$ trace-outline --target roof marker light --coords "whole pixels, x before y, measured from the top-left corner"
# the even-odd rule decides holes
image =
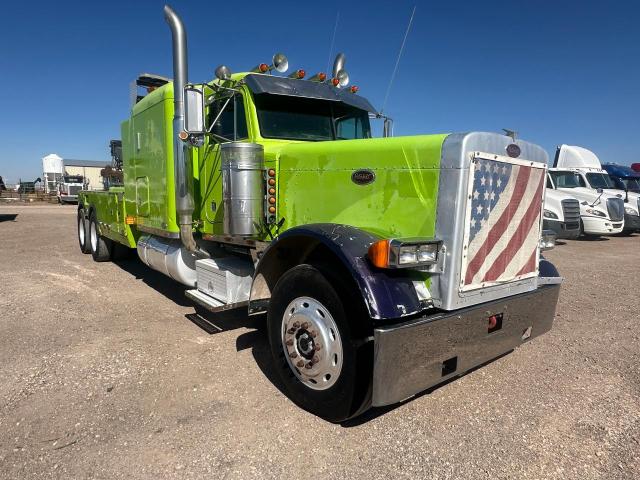
[[[310,78],[309,80],[312,81],[319,82],[323,82],[325,81],[327,77],[326,73],[322,72],[320,72]]]
[[[305,70],[301,69],[298,69],[289,75],[289,78],[299,79],[303,79],[304,78],[306,74]]]
[[[356,93],[358,92],[359,88],[358,86],[354,85],[350,87],[350,92],[355,94]]]

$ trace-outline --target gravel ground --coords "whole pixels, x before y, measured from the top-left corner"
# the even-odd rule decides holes
[[[239,311],[216,320],[217,329],[204,330],[191,320],[194,311],[179,286],[135,261],[96,264],[76,246],[74,206],[0,206],[0,478],[102,478],[106,479],[207,478],[234,479],[269,478],[481,478],[640,479],[640,413],[639,296],[640,236],[566,243],[547,254],[566,278],[554,329],[512,353],[449,384],[392,408],[376,410],[347,425],[331,425],[297,408],[282,393],[271,369],[263,318],[248,318]]]

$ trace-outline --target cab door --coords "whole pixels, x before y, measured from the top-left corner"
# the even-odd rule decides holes
[[[237,93],[232,97],[227,96],[218,98],[207,107],[206,116],[206,128],[212,134],[207,136],[207,143],[201,149],[199,168],[201,208],[204,222],[204,233],[223,234],[222,177],[220,151],[220,143],[235,141],[247,141],[249,137],[248,132],[244,97],[241,93]]]

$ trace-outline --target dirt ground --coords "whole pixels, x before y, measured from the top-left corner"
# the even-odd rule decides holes
[[[640,479],[640,236],[568,242],[547,254],[565,278],[554,330],[504,357],[438,389],[391,408],[376,410],[346,425],[331,425],[297,408],[282,392],[271,368],[263,318],[249,318],[242,312],[233,312],[216,320],[216,327],[203,328],[193,321],[194,309],[184,297],[183,288],[135,261],[99,264],[79,251],[75,232],[75,206],[0,206],[0,478],[123,479],[193,478],[239,479],[314,478],[498,479],[503,478]]]

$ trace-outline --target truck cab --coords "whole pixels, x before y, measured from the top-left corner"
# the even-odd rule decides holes
[[[543,224],[544,229],[554,231],[558,239],[575,239],[579,237],[581,233],[581,215],[580,202],[570,194],[554,189],[552,179],[547,175],[547,187],[545,193],[544,203]]]
[[[557,150],[553,167],[559,167],[550,170],[557,171],[562,168],[576,173],[576,179],[581,189],[587,189],[598,194],[602,192],[606,197],[606,206],[612,226],[619,221],[619,210],[622,210],[623,228],[624,233],[632,233],[640,229],[640,194],[626,192],[624,188],[620,189],[602,166],[599,159],[593,152],[582,147],[566,145],[560,145]],[[578,193],[581,190],[573,190]]]
[[[78,194],[84,187],[84,177],[80,175],[68,175],[63,175],[58,184],[57,197],[59,203],[76,203],[78,200]]]

